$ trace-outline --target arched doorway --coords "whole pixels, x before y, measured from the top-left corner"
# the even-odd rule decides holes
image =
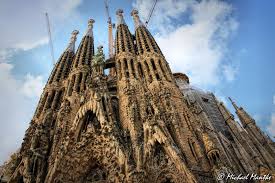
[[[77,141],[80,141],[82,136],[83,135],[88,132],[91,131],[96,132],[94,133],[99,133],[99,132],[101,128],[100,122],[98,120],[97,116],[90,110],[88,110],[85,114],[80,120],[78,129],[77,130]]]

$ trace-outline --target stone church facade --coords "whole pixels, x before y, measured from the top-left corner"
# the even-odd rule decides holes
[[[26,132],[22,145],[15,159],[13,166],[6,167],[5,173],[6,181],[12,183],[70,183],[79,182],[88,183],[92,182],[101,183],[121,182],[146,183],[199,183],[228,182],[220,177],[221,174],[247,174],[256,173],[260,175],[274,173],[275,167],[275,143],[258,128],[254,119],[242,108],[237,106],[235,102],[231,100],[241,123],[236,122],[233,116],[222,102],[218,101],[214,95],[191,87],[187,75],[180,73],[172,73],[168,63],[152,35],[140,20],[137,11],[133,9],[132,14],[135,26],[135,34],[131,34],[124,20],[122,10],[118,10],[114,57],[105,60],[102,47],[98,47],[94,52],[93,19],[89,20],[87,31],[75,53],[75,42],[78,31],[73,31],[71,39],[68,46],[60,57],[51,74],[43,91],[35,113]],[[103,72],[109,68],[110,73]]]

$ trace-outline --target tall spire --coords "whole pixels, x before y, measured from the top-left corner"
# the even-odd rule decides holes
[[[121,23],[122,24],[126,25],[123,15],[123,10],[122,9],[118,9],[116,12],[117,18],[117,25],[118,27]]]
[[[133,9],[131,13],[131,16],[133,16],[135,28],[136,29],[141,26],[145,26],[144,25],[141,21],[138,14],[138,10],[134,9]]]
[[[89,19],[88,24],[88,29],[86,33],[86,37],[87,36],[93,37],[93,25],[95,22],[95,20],[93,19]]]
[[[77,34],[78,36],[79,32],[78,30],[74,30],[71,34],[71,36],[69,44],[66,50],[66,51],[70,51],[74,52],[75,48],[75,43],[77,39]]]
[[[239,109],[239,108],[233,100],[229,97],[228,97],[236,111]]]
[[[236,111],[236,113],[241,122],[244,127],[245,128],[248,124],[253,123],[255,123],[254,119],[241,107],[238,107],[234,101],[229,97],[228,97]]]

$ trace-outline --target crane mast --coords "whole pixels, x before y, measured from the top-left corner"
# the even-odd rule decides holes
[[[108,44],[109,58],[112,58],[114,56],[113,51],[113,35],[112,30],[113,32],[113,27],[111,19],[109,12],[109,8],[107,0],[105,0],[105,8],[108,19],[107,24],[108,22]]]
[[[152,7],[150,11],[149,12],[148,17],[145,23],[146,28],[148,24],[150,20],[150,18],[151,18],[156,5],[158,0],[154,0],[156,1],[154,2]]]
[[[47,11],[45,14],[46,18],[47,27],[49,39],[49,42],[51,51],[52,61],[53,65],[55,65],[54,52],[52,38],[51,36],[50,23]]]

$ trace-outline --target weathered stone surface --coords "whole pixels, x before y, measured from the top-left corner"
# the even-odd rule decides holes
[[[4,179],[9,182],[46,183],[78,183],[86,182],[109,183],[113,182],[154,183],[185,183],[200,182],[205,183],[220,182],[217,178],[222,173],[246,174],[250,173],[271,174],[275,166],[274,142],[264,135],[250,116],[241,108],[235,107],[244,127],[239,125],[222,103],[216,100],[215,95],[192,88],[186,75],[180,73],[172,74],[170,67],[153,37],[139,19],[137,10],[132,12],[135,24],[135,37],[131,34],[123,18],[123,11],[119,10],[117,14],[119,21],[117,28],[115,45],[116,51],[114,58],[115,66],[109,76],[104,73],[105,61],[102,46],[94,56],[93,20],[89,21],[88,30],[81,42],[78,51],[74,54],[75,31],[68,47],[61,56],[52,73],[42,95],[19,152],[3,167]]]

